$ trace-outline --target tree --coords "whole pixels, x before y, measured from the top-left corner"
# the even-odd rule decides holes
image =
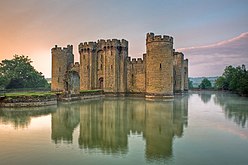
[[[187,80],[189,81],[188,85],[189,83],[189,89],[193,89],[194,88],[193,85],[193,81]]]
[[[224,77],[222,76],[221,76],[217,78],[215,82],[215,88],[218,89],[224,90],[228,90],[228,83]]]
[[[242,95],[247,95],[248,93],[248,72],[246,69],[245,65],[240,66],[242,67],[239,66],[235,68],[236,67],[231,66],[227,66],[224,71],[223,75],[219,77],[216,81],[216,88],[221,89],[233,91],[238,93]]]
[[[204,89],[208,89],[212,87],[211,82],[206,78],[204,78],[199,86],[199,88]]]
[[[30,88],[47,87],[49,86],[46,80],[42,74],[41,72],[36,71],[32,65],[31,66],[32,61],[26,55],[26,57],[22,55],[23,56],[14,55],[14,58],[10,60],[4,59],[0,64],[0,86],[3,88],[11,89],[16,88]]]

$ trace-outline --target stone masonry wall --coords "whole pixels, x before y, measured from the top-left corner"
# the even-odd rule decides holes
[[[138,93],[144,93],[145,91],[145,66],[144,61],[140,58],[136,59],[131,59],[133,60],[128,63],[128,92],[133,93],[131,92]]]
[[[146,51],[147,49],[146,56],[146,95],[149,96],[159,95],[164,96],[173,96],[173,38],[168,36],[156,36],[155,37],[153,33],[149,33],[147,34],[146,43]]]
[[[127,86],[127,64],[128,46],[128,42],[125,40],[120,40],[115,39],[111,40],[98,40],[98,42],[81,43],[79,46],[80,60],[80,80],[81,78],[80,87],[81,90],[102,89],[106,92],[115,93],[121,93],[119,92],[125,93]]]
[[[55,46],[51,51],[52,55],[52,79],[51,90],[54,91],[65,91],[65,85],[66,87],[65,81],[65,77],[68,69],[70,65],[74,63],[74,57],[73,52],[72,54],[73,49],[72,45],[69,45],[65,48],[63,48]]]
[[[187,91],[189,90],[188,77],[188,59],[185,59],[184,62],[183,67],[184,65],[184,90]]]
[[[179,52],[174,52],[174,91],[177,92],[183,92],[184,90],[184,70],[183,66],[184,62],[184,57],[183,53]]]
[[[130,93],[145,93],[147,97],[159,96],[173,96],[174,92],[182,92],[188,89],[188,59],[184,60],[184,56],[183,53],[174,52],[173,47],[173,38],[169,36],[154,35],[153,33],[148,33],[146,37],[146,54],[143,55],[143,60],[140,58],[131,60],[128,56],[128,41],[115,39],[109,40],[99,40],[96,42],[85,42],[79,44],[78,49],[80,56],[80,63],[74,63],[74,56],[72,53],[72,46],[68,45],[66,48],[62,48],[55,46],[52,50],[52,91],[70,91],[75,94],[82,90],[103,89],[105,93],[121,94]],[[80,83],[77,82],[79,78]]]

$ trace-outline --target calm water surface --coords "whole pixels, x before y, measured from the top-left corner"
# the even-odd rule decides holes
[[[248,165],[248,98],[244,98],[229,94],[203,92],[201,93],[192,93],[187,96],[177,96],[174,100],[166,101],[146,101],[141,98],[107,98],[99,100],[84,101],[65,104],[60,104],[54,107],[45,107],[29,110],[31,109],[10,109],[0,109],[0,165],[40,164],[57,164],[61,165],[76,164],[140,164],[182,164],[195,165],[203,164]]]

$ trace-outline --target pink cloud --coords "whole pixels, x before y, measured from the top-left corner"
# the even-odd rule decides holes
[[[177,51],[182,51],[189,58],[190,68],[190,76],[194,77],[201,76],[213,76],[220,75],[224,72],[223,71],[226,66],[231,65],[235,66],[245,64],[247,67],[248,63],[248,32],[245,32],[236,37],[216,43],[213,44],[194,47],[182,48],[177,49]]]

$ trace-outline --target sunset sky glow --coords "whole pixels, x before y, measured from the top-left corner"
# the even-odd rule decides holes
[[[156,34],[169,35],[174,37],[174,48],[179,51],[182,51],[189,60],[189,76],[193,77],[204,76],[219,76],[227,65],[233,65],[235,66],[244,64],[248,67],[248,0],[209,0],[205,1],[193,0],[103,0],[20,0],[2,0],[0,3],[0,62],[4,59],[11,59],[14,54],[29,56],[32,60],[35,68],[47,77],[51,77],[51,48],[55,45],[64,47],[68,44],[72,44],[74,48],[75,61],[79,61],[79,56],[77,48],[80,42],[93,41],[100,39],[125,39],[129,41],[129,56],[134,57],[141,57],[145,50],[145,37],[147,32],[153,32]]]

